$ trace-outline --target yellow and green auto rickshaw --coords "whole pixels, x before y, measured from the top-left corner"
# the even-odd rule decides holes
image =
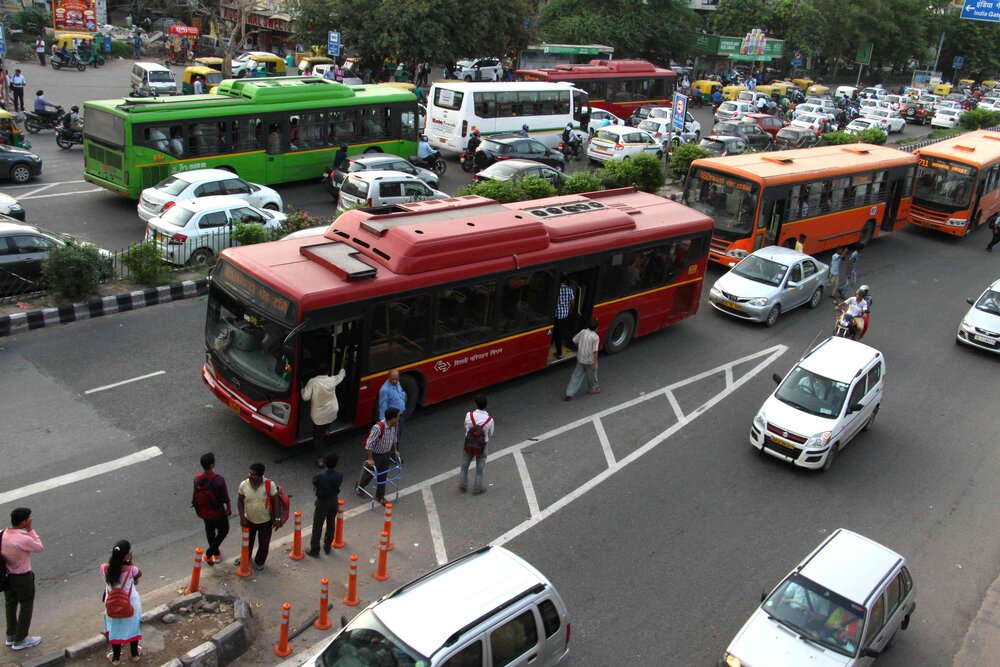
[[[0,144],[10,145],[27,149],[31,148],[31,143],[18,126],[15,118],[12,114],[5,110],[0,109]]]
[[[799,87],[801,90],[806,91],[816,82],[811,79],[807,78],[799,78],[797,79],[792,79],[792,83]]]
[[[724,86],[722,90],[723,100],[736,100],[738,97],[740,92],[748,90],[747,86],[737,85],[731,85],[727,86]]]
[[[300,75],[312,72],[312,68],[316,65],[321,64],[335,64],[335,61],[331,58],[325,56],[315,55],[307,55],[297,60],[297,68]]]
[[[818,96],[825,95],[829,93],[830,89],[829,87],[821,84],[812,84],[807,88],[806,94],[812,96]]]
[[[789,92],[792,88],[797,87],[792,81],[775,81],[770,84],[772,91],[772,97],[775,93],[780,98],[789,96]]]
[[[253,73],[249,65],[244,71],[244,76],[259,76],[265,71],[267,77],[281,76],[285,76],[287,72],[285,58],[275,55],[267,55],[256,53],[249,59],[256,64],[252,65]]]
[[[196,77],[201,77],[203,85],[203,92],[208,93],[211,89],[219,84],[223,80],[223,76],[221,72],[212,68],[200,65],[186,67],[184,72],[182,86],[182,94],[194,94],[193,84]]]
[[[199,57],[194,59],[194,64],[214,69],[221,72],[224,59],[221,57],[211,57],[208,56],[204,57]]]
[[[952,92],[953,85],[948,83],[937,84],[932,90],[933,94],[942,96],[946,96]]]
[[[999,82],[995,80],[983,80],[981,84],[983,88],[991,90],[997,86]]]

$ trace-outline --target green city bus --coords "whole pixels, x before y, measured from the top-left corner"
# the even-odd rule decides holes
[[[214,94],[153,98],[133,98],[85,102],[84,146],[85,180],[136,200],[142,191],[176,172],[204,168],[225,168],[252,182],[270,184],[320,178],[340,145],[349,145],[349,153],[384,152],[407,158],[416,153],[418,106],[413,92],[390,86],[349,86],[316,77],[280,77],[223,81]]]

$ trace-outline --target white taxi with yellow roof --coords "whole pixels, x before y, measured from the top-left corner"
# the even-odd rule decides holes
[[[645,130],[626,126],[608,126],[597,130],[588,143],[587,156],[592,162],[620,161],[635,155],[648,154],[655,155],[658,159],[662,159],[664,153],[661,141]]]

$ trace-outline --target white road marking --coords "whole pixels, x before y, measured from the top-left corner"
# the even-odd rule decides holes
[[[44,185],[33,190],[26,194],[21,196],[20,199],[30,198],[31,196],[48,189],[61,185],[60,183],[52,183],[50,184]]]
[[[539,514],[539,506],[537,498],[529,472],[522,452],[520,449],[512,453],[521,479],[527,502],[530,515],[533,517]]]
[[[446,549],[439,517],[431,488],[428,486],[422,488],[422,494],[428,519],[436,560],[440,566],[448,562]]]
[[[727,388],[733,385],[734,380],[733,371],[731,366],[727,366],[725,370],[725,380]]]
[[[679,421],[684,421],[686,417],[681,409],[677,400],[672,391],[667,390],[665,394],[675,414],[676,419]]]
[[[0,494],[0,506],[26,497],[116,470],[160,456],[163,452],[156,446],[101,464],[32,484]]]
[[[614,466],[616,462],[613,451],[611,447],[610,442],[602,423],[601,419],[594,419],[594,425],[607,463],[609,467]]]
[[[57,197],[64,197],[73,195],[93,193],[102,191],[106,191],[104,188],[98,187],[88,190],[72,191],[64,193],[59,193],[39,195],[18,197],[19,200],[35,199]]]
[[[129,379],[103,386],[84,391],[84,395],[87,395],[113,388],[138,381],[165,374],[165,370],[161,370],[155,372]]]
[[[38,187],[37,183],[29,183],[31,184],[5,186],[4,189],[9,190],[21,188],[31,188]],[[73,181],[57,182],[49,185],[68,185],[72,184],[85,183],[85,180],[71,180]]]

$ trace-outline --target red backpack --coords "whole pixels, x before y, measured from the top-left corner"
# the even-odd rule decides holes
[[[290,497],[284,490],[282,486],[275,484],[276,493],[272,496],[271,488],[272,480],[265,480],[265,489],[267,498],[266,504],[272,515],[278,518],[279,522],[279,527],[287,523],[290,512]],[[272,507],[272,499],[276,499],[276,506]]]
[[[222,504],[219,500],[215,486],[212,484],[212,480],[217,476],[214,472],[209,475],[201,473],[196,477],[192,499],[192,504],[198,517],[202,519],[212,519],[220,517],[223,509]]]

